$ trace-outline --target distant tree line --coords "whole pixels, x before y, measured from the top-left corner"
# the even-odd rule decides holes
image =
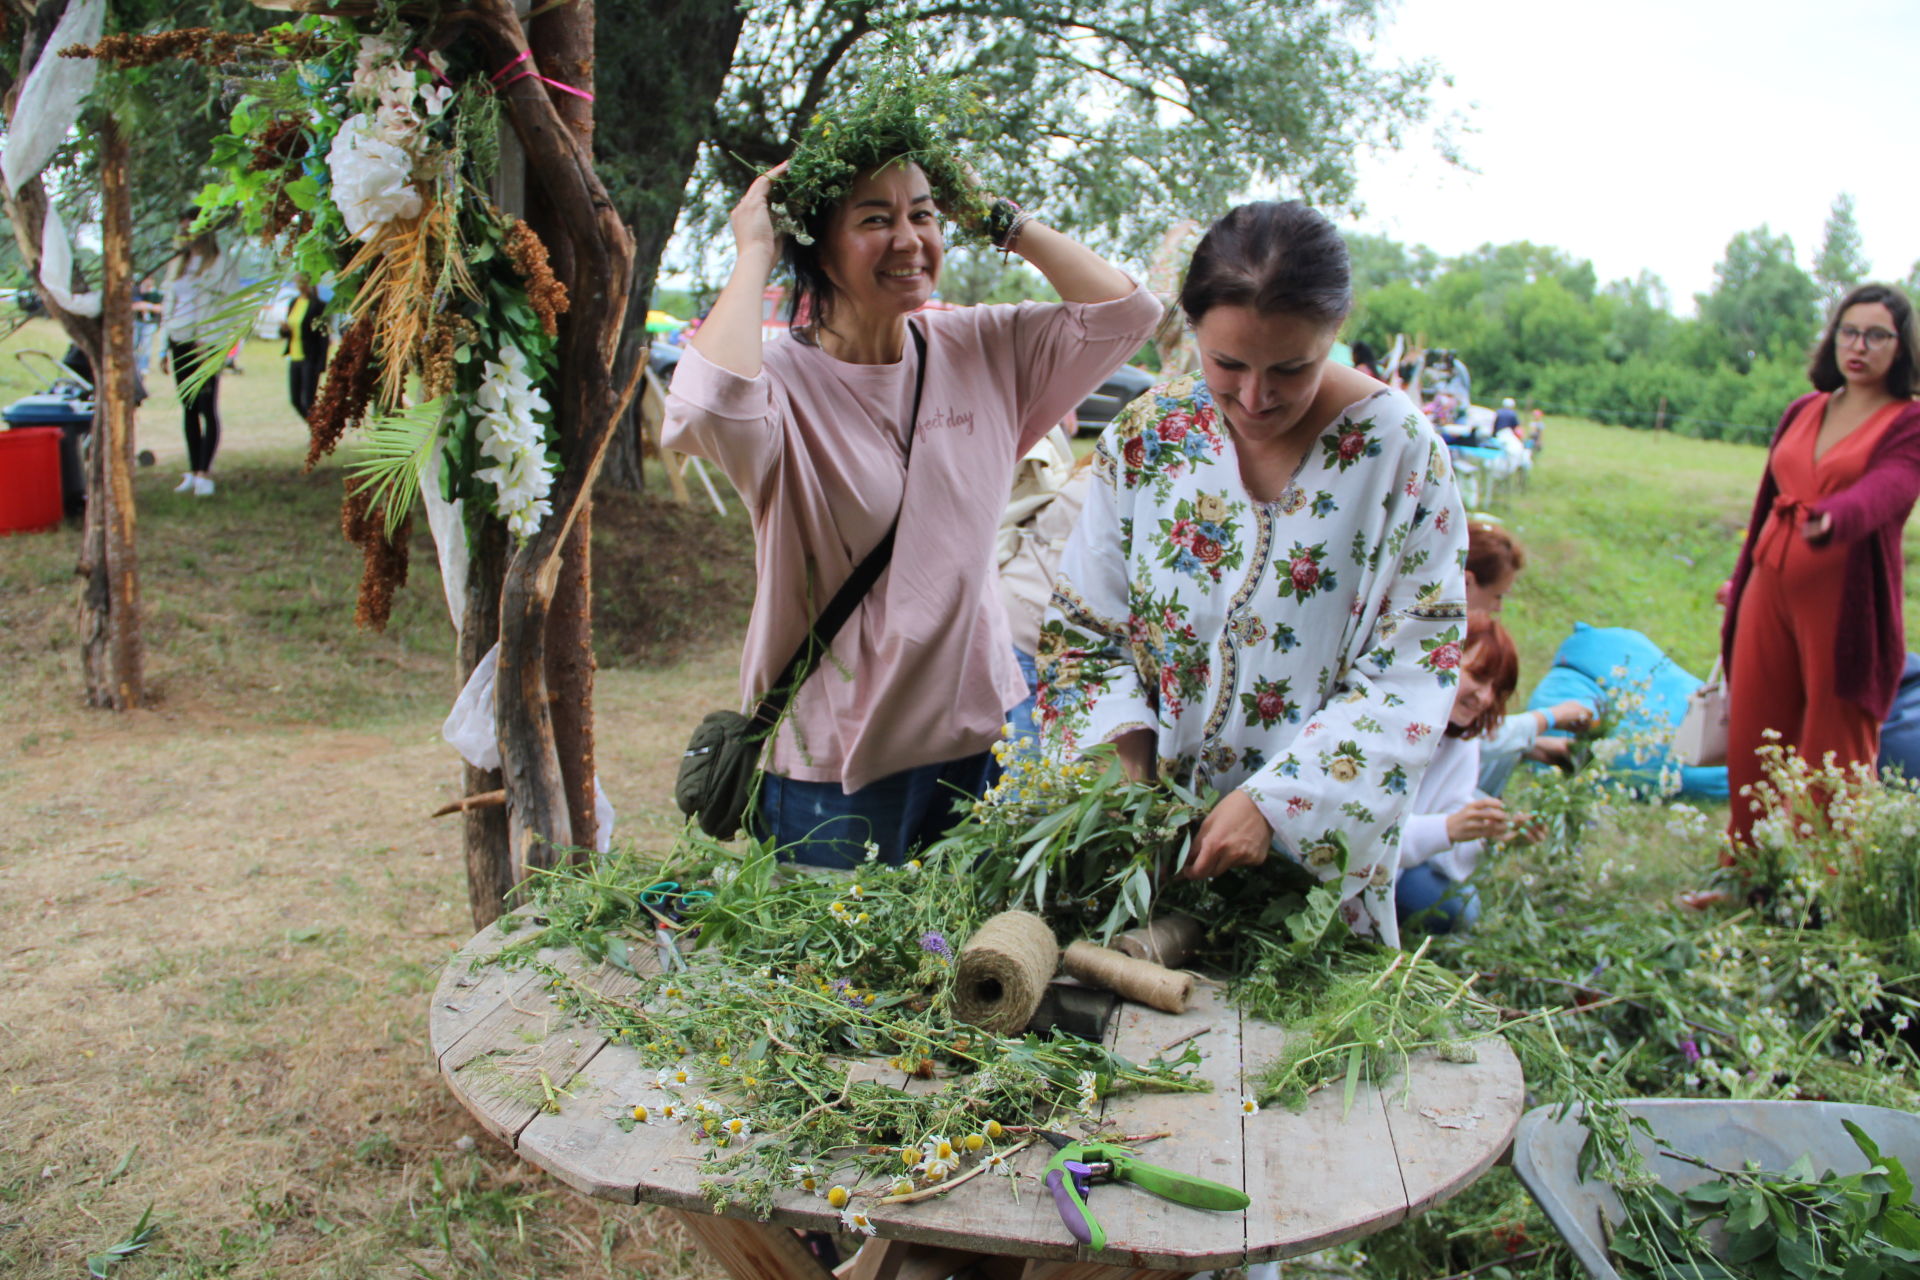
[[[1397,333],[1460,353],[1471,369],[1476,402],[1511,395],[1529,405],[1637,427],[1661,426],[1703,439],[1767,440],[1785,404],[1806,389],[1805,361],[1832,301],[1868,276],[1851,199],[1843,194],[1832,206],[1820,249],[1808,269],[1799,265],[1791,239],[1764,226],[1732,236],[1708,293],[1695,295],[1697,318],[1676,317],[1665,285],[1650,273],[1600,286],[1591,262],[1529,242],[1483,247],[1450,259],[1376,235],[1349,234],[1357,305],[1345,337],[1367,340],[1384,357]],[[1910,294],[1920,282],[1920,262],[1904,281]]]

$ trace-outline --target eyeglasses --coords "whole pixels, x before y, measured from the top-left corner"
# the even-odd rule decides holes
[[[1835,337],[1838,344],[1849,346],[1857,344],[1863,345],[1868,351],[1877,350],[1893,340],[1897,336],[1894,332],[1877,327],[1864,330],[1850,325],[1842,325],[1835,330]]]

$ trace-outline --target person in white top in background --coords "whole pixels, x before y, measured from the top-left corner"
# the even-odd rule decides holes
[[[1465,931],[1477,921],[1481,909],[1476,889],[1469,882],[1485,845],[1503,841],[1516,826],[1501,800],[1478,791],[1480,736],[1503,719],[1505,704],[1517,684],[1518,662],[1512,639],[1487,613],[1471,611],[1458,670],[1459,683],[1445,734],[1418,786],[1401,834],[1394,902],[1401,927],[1439,934]]]
[[[161,366],[164,373],[170,368],[177,387],[186,382],[209,356],[206,350],[211,344],[223,346],[227,337],[217,320],[235,287],[235,263],[222,252],[215,231],[209,229],[187,238],[195,216],[191,211],[182,217],[181,231],[184,241],[178,272],[167,285],[163,326],[169,346]],[[180,393],[189,467],[175,491],[205,497],[215,492],[210,470],[221,439],[217,403],[219,373],[217,363],[214,372],[191,396]]]
[[[1479,788],[1489,796],[1499,796],[1522,755],[1539,762],[1563,765],[1570,759],[1567,738],[1541,736],[1556,728],[1580,731],[1592,723],[1593,709],[1581,703],[1569,701],[1544,710],[1522,712],[1506,718],[1489,729],[1480,744]],[[1502,527],[1480,520],[1468,524],[1468,552],[1465,570],[1467,609],[1497,616],[1525,563],[1524,549]]]

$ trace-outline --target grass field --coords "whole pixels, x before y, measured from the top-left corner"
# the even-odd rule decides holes
[[[662,1216],[576,1198],[488,1138],[452,1102],[425,1053],[425,1003],[440,965],[469,933],[457,828],[426,816],[458,788],[457,763],[436,732],[453,694],[452,639],[429,542],[416,541],[414,574],[384,635],[358,634],[351,623],[358,554],[337,535],[338,463],[300,475],[302,441],[272,348],[255,343],[221,389],[228,430],[212,499],[172,495],[183,451],[165,381],[140,414],[139,443],[159,458],[135,482],[153,707],[120,717],[81,708],[73,615],[75,531],[0,540],[0,952],[11,994],[0,1010],[0,1073],[11,1115],[0,1135],[0,1274],[21,1280],[74,1276],[152,1208],[158,1236],[112,1272],[136,1280],[261,1275],[306,1280],[412,1276],[673,1277],[717,1274]],[[1711,592],[1729,568],[1762,458],[1759,450],[1558,420],[1530,487],[1498,509],[1529,548],[1531,563],[1506,609],[1532,682],[1573,620],[1640,627],[1696,672],[1710,663],[1719,626]],[[744,517],[608,500],[594,555],[605,598],[597,703],[602,777],[628,839],[662,841],[675,827],[667,798],[675,749],[704,710],[730,700],[751,555]],[[1665,856],[1653,816],[1617,836],[1636,891],[1656,900],[1696,869]],[[9,350],[58,342],[34,325],[0,346],[0,397],[36,389],[13,372]]]

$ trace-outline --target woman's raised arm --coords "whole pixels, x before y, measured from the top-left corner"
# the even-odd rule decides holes
[[[785,162],[754,179],[729,218],[736,242],[736,260],[728,281],[689,344],[715,365],[745,378],[757,377],[762,367],[761,328],[764,293],[780,251],[769,205],[770,185],[786,168]]]
[[[1130,278],[1085,246],[1065,234],[1034,220],[1029,220],[1020,225],[1011,248],[1043,275],[1064,301],[1087,304],[1114,301],[1133,293],[1137,286]]]

